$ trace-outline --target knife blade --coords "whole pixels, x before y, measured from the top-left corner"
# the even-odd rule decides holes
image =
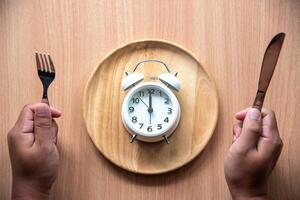
[[[263,105],[265,96],[269,85],[278,60],[279,55],[282,47],[285,36],[285,33],[280,33],[273,37],[273,38],[269,44],[265,52],[263,60],[260,74],[256,96],[252,107],[261,110]]]

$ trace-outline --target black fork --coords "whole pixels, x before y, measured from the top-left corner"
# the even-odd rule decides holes
[[[43,54],[36,52],[35,55],[36,59],[37,69],[39,77],[40,78],[43,85],[43,94],[41,102],[49,105],[48,94],[47,95],[48,89],[48,88],[52,82],[55,78],[55,68],[52,60],[49,54]]]

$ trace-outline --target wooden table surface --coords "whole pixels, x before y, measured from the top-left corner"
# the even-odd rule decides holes
[[[63,111],[63,116],[58,121],[60,129],[59,134],[60,168],[58,177],[52,191],[52,199],[63,200],[76,199],[107,199],[111,200],[126,199],[139,199],[143,200],[164,199],[186,200],[195,199],[230,199],[223,172],[223,161],[231,142],[233,118],[234,113],[243,108],[250,106],[254,98],[263,54],[270,39],[278,32],[286,32],[286,40],[266,98],[265,106],[274,109],[278,119],[280,132],[284,143],[284,148],[278,163],[270,178],[268,188],[273,199],[300,199],[300,120],[298,116],[300,109],[300,0],[189,0],[142,0],[108,0],[104,1],[92,0],[42,0],[0,0],[0,105],[1,109],[0,118],[0,199],[5,200],[10,198],[11,172],[6,139],[7,132],[13,125],[23,105],[39,101],[41,96],[41,84],[36,74],[34,51],[45,51],[51,53],[57,69],[56,79],[50,90],[50,103]],[[165,39],[179,44],[193,52],[210,73],[216,82],[219,94],[220,110],[217,127],[211,140],[206,148],[193,162],[178,170],[167,174],[152,176],[137,175],[120,169],[109,162],[97,151],[88,135],[82,116],[82,100],[84,86],[92,70],[106,54],[118,46],[131,41],[146,38]]]

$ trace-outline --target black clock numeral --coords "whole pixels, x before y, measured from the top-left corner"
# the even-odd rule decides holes
[[[162,97],[162,93],[163,92],[159,91],[160,97]]]
[[[139,91],[139,95],[140,97],[144,97],[144,91]]]
[[[152,126],[149,126],[147,129],[148,132],[152,132],[153,128],[152,130]]]
[[[164,122],[168,123],[169,122],[169,118],[167,116],[164,120]]]
[[[152,94],[156,93],[155,92],[155,89],[148,89],[148,92]]]
[[[137,122],[137,117],[135,116],[132,117],[132,122],[135,123]]]
[[[134,112],[134,107],[129,107],[129,111],[130,113]]]
[[[170,103],[170,99],[169,98],[165,98],[165,104],[169,104]]]
[[[140,127],[140,130],[142,128],[144,124],[143,123],[139,123]]]
[[[172,108],[168,108],[168,114],[172,114]]]
[[[138,104],[140,100],[139,98],[132,98],[132,102]]]
[[[162,129],[162,124],[158,124],[157,127],[158,130]]]

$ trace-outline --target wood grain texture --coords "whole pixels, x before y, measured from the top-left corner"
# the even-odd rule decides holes
[[[166,41],[150,40],[131,42],[115,50],[104,58],[95,69],[89,79],[84,93],[83,108],[83,114],[87,127],[88,132],[92,140],[101,153],[111,161],[119,166],[132,172],[144,174],[158,174],[168,172],[184,165],[196,157],[203,149],[208,142],[212,135],[216,125],[218,114],[218,99],[215,84],[211,79],[203,67],[192,54],[175,44],[170,43]],[[178,72],[178,77],[181,83],[181,88],[179,92],[174,92],[180,104],[181,110],[181,119],[177,128],[169,140],[171,144],[167,145],[164,141],[155,143],[147,143],[136,141],[133,143],[129,143],[129,135],[122,123],[121,114],[121,106],[126,93],[121,88],[121,81],[123,80],[125,72],[132,72],[135,65],[143,60],[160,60],[167,64],[171,72]],[[159,64],[152,62],[143,64],[136,72],[143,74],[145,78],[144,82],[160,82],[151,80],[150,77],[154,77],[166,72],[166,69]]]
[[[52,192],[52,199],[60,200],[71,199],[108,199],[112,200],[123,199],[172,199],[176,200],[189,199],[230,199],[223,172],[223,161],[231,141],[233,114],[240,109],[250,106],[254,98],[263,54],[270,39],[278,32],[286,32],[286,39],[264,105],[276,111],[280,131],[284,144],[283,152],[269,182],[269,191],[273,199],[300,199],[300,141],[300,117],[300,66],[300,2],[296,0],[189,0],[143,0],[87,0],[83,1],[77,0],[0,0],[0,104],[1,108],[0,123],[0,199],[7,200],[10,196],[11,175],[6,140],[6,134],[13,125],[21,108],[27,103],[39,101],[41,96],[41,85],[35,71],[34,50],[50,52],[57,70],[57,77],[50,89],[50,102],[63,111],[63,117],[57,121],[60,127],[59,138],[59,148],[61,161],[59,175]],[[127,42],[144,38],[163,39],[177,43],[192,51],[215,79],[219,94],[220,110],[218,122],[215,132],[207,147],[193,162],[178,170],[163,175],[147,176],[133,174],[114,166],[99,153],[88,136],[83,119],[81,107],[84,85],[93,69],[107,52]]]

